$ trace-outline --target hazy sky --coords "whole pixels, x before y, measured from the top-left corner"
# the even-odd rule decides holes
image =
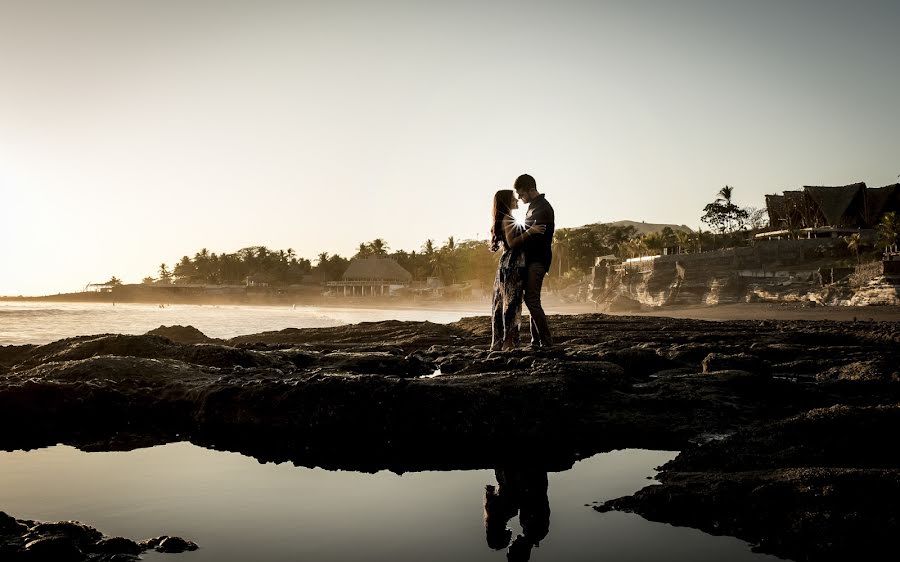
[[[0,1],[0,295],[73,291],[116,275],[131,283],[202,248],[227,253],[252,245],[294,249],[309,259],[321,251],[351,255],[359,242],[384,237],[392,249],[418,249],[426,238],[486,236],[492,193],[529,171],[554,205],[559,227],[625,219],[698,225],[702,208],[725,183],[733,185],[738,204],[764,206],[763,195],[808,184],[838,185],[860,180],[877,187],[900,179],[900,2],[755,0],[579,2],[317,2],[149,0]]]

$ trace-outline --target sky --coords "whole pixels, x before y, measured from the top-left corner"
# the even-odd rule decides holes
[[[556,210],[557,228],[626,219],[697,226],[704,207],[724,184],[733,185],[736,204],[763,207],[764,195],[807,185],[841,185],[862,180],[872,187],[900,182],[900,2],[767,0],[531,2],[341,2],[193,0],[103,1],[0,0],[0,295],[33,295],[75,291],[113,275],[132,283],[205,247],[218,254],[256,245],[287,249],[313,260],[321,251],[351,256],[360,242],[383,237],[391,249],[417,250],[427,240],[486,238],[493,192],[509,187],[520,173],[531,173]]]

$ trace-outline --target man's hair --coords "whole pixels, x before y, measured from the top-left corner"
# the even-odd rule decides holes
[[[527,174],[522,174],[516,179],[514,184],[514,188],[518,193],[523,191],[527,192],[537,189],[535,179],[531,175]]]

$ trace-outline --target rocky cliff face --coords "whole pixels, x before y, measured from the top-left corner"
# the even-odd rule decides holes
[[[595,292],[594,297],[610,302],[619,295],[645,306],[656,307],[674,305],[711,305],[744,302],[808,302],[831,305],[900,305],[900,278],[879,274],[870,276],[863,283],[851,284],[845,279],[853,268],[834,268],[827,259],[841,254],[843,242],[831,239],[770,241],[749,248],[738,248],[695,254],[663,256],[637,264],[628,264],[623,271],[603,270],[598,284],[604,288]]]

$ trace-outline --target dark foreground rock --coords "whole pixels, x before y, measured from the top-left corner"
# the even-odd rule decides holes
[[[102,335],[71,338],[45,345],[0,348],[0,448],[30,448],[63,442],[91,450],[125,449],[178,440],[249,454],[261,460],[359,470],[413,470],[492,467],[523,459],[557,471],[590,454],[624,447],[684,450],[652,488],[605,506],[745,538],[781,555],[824,560],[835,547],[825,547],[822,537],[834,536],[851,546],[892,531],[900,503],[890,501],[876,509],[862,504],[834,503],[852,510],[843,520],[815,494],[814,490],[865,491],[891,498],[891,472],[900,469],[896,456],[870,449],[887,448],[895,420],[892,409],[899,403],[900,326],[892,322],[710,322],[664,318],[581,315],[551,318],[558,345],[550,351],[491,352],[488,318],[468,318],[448,325],[391,321],[318,329],[293,329],[212,341],[186,327],[162,328],[143,336]],[[845,412],[853,412],[828,425],[817,412]],[[678,520],[670,505],[691,506]],[[769,457],[782,459],[777,464],[758,464]]]
[[[159,552],[174,553],[196,550],[198,546],[193,542],[177,537],[164,536],[139,542],[120,537],[105,538],[100,531],[78,522],[70,521],[50,523],[16,519],[0,510],[0,560],[11,562],[124,562],[137,561],[141,553],[153,549]]]
[[[651,520],[699,528],[709,533],[733,535],[755,544],[758,550],[798,560],[884,559],[888,553],[895,552],[900,528],[900,452],[894,445],[900,426],[900,406],[853,407],[837,406],[807,412],[779,421],[753,425],[724,440],[692,446],[664,466],[659,478],[663,485],[647,487],[635,495],[606,502],[597,511],[613,509],[635,512]]]

